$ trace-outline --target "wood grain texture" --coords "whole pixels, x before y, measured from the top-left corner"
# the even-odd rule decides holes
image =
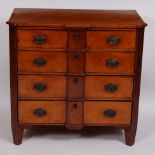
[[[11,92],[11,117],[13,138],[15,144],[20,144],[22,140],[24,128],[28,126],[39,125],[64,125],[70,130],[80,130],[84,126],[116,126],[124,129],[125,133],[126,144],[130,146],[134,144],[137,127],[140,86],[144,28],[146,25],[135,10],[87,10],[31,9],[20,9],[15,9],[8,23],[10,27],[10,70]],[[116,68],[109,68],[106,64],[107,59],[117,59],[119,63]],[[34,66],[34,58],[44,58],[47,62],[41,67]],[[40,116],[33,111],[40,107],[46,111],[46,115]],[[116,89],[113,93],[105,89],[108,84],[114,84]],[[116,115],[110,118],[104,112],[111,108]],[[108,42],[108,38],[115,35],[115,39]],[[44,84],[38,87],[33,85],[38,83]],[[75,36],[76,32],[80,37]],[[35,36],[43,36],[38,38]],[[109,45],[112,44],[118,45]],[[109,88],[113,89],[114,87]]]
[[[19,75],[18,78],[18,97],[37,97],[41,98],[48,97],[52,98],[53,97],[65,98],[66,94],[66,78],[65,76],[61,76],[41,75]],[[38,91],[35,89],[34,88],[34,84],[38,84],[36,83],[41,83],[45,85],[46,85],[46,89],[42,91]]]
[[[86,76],[85,81],[85,97],[88,99],[106,99],[110,99],[114,98],[119,100],[120,99],[130,99],[132,98],[133,82],[133,77],[114,76],[97,76],[99,77],[93,76]],[[113,84],[117,85],[118,88],[117,89],[115,92],[108,92],[105,88],[106,84],[107,85],[109,84]]]
[[[10,39],[9,37],[10,51],[10,87],[11,103],[11,124],[13,139],[14,144],[18,145],[22,143],[23,134],[24,130],[24,127],[21,127],[18,123],[18,106],[17,99],[18,95],[17,92],[18,88],[17,79],[17,73],[16,75],[17,69],[17,61],[16,48],[15,43],[16,45],[16,28],[11,26],[9,27],[9,31]]]
[[[80,99],[83,98],[84,92],[83,93],[84,88],[83,90],[84,84],[84,77],[82,76],[69,76],[68,79],[68,85],[67,92],[68,90],[67,97],[68,99],[72,99],[72,98],[76,99],[76,98]]]
[[[35,52],[29,51],[31,52],[25,51],[21,51],[19,52],[18,53],[18,72],[21,73],[50,73],[54,72],[61,73],[65,73],[67,70],[67,53],[65,52]],[[39,66],[34,63],[35,60],[40,58],[46,61],[46,62],[43,66]]]
[[[131,122],[131,126],[127,128],[125,128],[125,134],[126,144],[130,146],[132,146],[134,144],[137,130],[138,117],[139,105],[140,89],[141,76],[142,62],[143,49],[144,33],[144,29],[137,29],[137,48],[136,59],[135,72],[136,74],[134,82],[133,95],[134,100],[133,103],[132,113]]]
[[[69,48],[72,49],[76,49],[85,48],[86,41],[85,36],[86,35],[85,31],[69,31],[68,38],[69,36],[68,44],[69,42]]]
[[[85,69],[85,52],[83,51],[84,52],[78,51],[71,51],[73,50],[69,51],[69,55],[68,66],[68,72],[71,73],[75,73],[73,74],[80,73],[84,73]]]
[[[84,106],[84,123],[87,124],[91,124],[91,123],[95,124],[112,125],[120,124],[123,125],[129,125],[131,120],[131,115],[132,103],[130,102],[121,102],[99,101],[85,101]],[[110,118],[104,115],[104,112],[109,109],[117,111],[115,116]]]
[[[87,40],[86,45],[87,43],[87,48],[90,49],[111,49],[115,50],[120,49],[127,49],[132,50],[136,48],[136,31],[132,30],[134,31],[87,31],[86,36]],[[110,45],[107,40],[110,36],[116,36],[120,38],[120,42],[116,45]]]
[[[23,30],[18,29],[20,30],[17,30],[17,34],[18,42],[17,44],[18,50],[27,50],[44,49],[48,49],[55,48],[53,49],[59,48],[57,49],[62,49],[66,48],[67,44],[67,33],[64,31],[60,31],[44,30],[27,30],[21,29]],[[35,37],[39,35],[47,37],[45,42],[41,44],[37,44],[34,40]]]
[[[98,29],[113,28],[130,28],[145,27],[146,25],[135,10],[90,10],[62,9],[43,9],[23,8],[18,8],[14,9],[13,14],[10,19],[7,23],[11,25],[24,26],[43,26],[57,28],[77,28],[75,29],[83,28],[87,28],[91,29],[96,28],[94,29],[100,28]]]
[[[94,51],[96,52],[87,52],[86,55],[86,72],[89,73],[94,73],[111,74],[109,75],[117,74],[115,75],[120,74],[125,75],[130,74],[134,74],[134,68],[135,62],[134,64],[135,58],[135,54],[133,53],[126,53],[120,52],[122,53],[116,52],[100,52]],[[118,64],[116,67],[111,67],[107,65],[107,61],[111,60],[112,59],[117,60]]]
[[[66,105],[65,101],[18,101],[18,114],[19,124],[26,123],[41,124],[45,124],[56,123],[54,124],[61,123],[65,123]],[[44,109],[46,112],[46,114],[42,116],[38,116],[34,114],[34,110],[38,109],[39,108]]]
[[[67,124],[72,125],[82,125],[83,123],[83,104],[82,102],[78,102],[74,101],[76,102],[70,102],[66,103],[68,104],[67,119],[68,117],[67,121]]]

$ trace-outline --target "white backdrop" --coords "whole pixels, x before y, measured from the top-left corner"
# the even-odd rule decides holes
[[[124,154],[128,155],[138,155],[136,154],[147,155],[145,154],[153,155],[155,151],[155,111],[154,113],[155,105],[155,58],[155,1],[153,0],[55,0],[0,0],[0,155],[25,155],[30,154],[34,155],[51,154],[69,154],[67,155],[78,154],[85,155],[89,153],[91,155],[95,154],[118,155]],[[148,27],[146,27],[145,36],[142,73],[141,94],[140,100],[139,121],[137,136],[135,145],[133,147],[129,147],[124,144],[124,140],[123,133],[118,131],[112,130],[106,130],[103,132],[99,132],[94,131],[88,135],[83,136],[79,133],[67,133],[49,130],[43,131],[36,130],[37,134],[32,131],[25,133],[24,137],[23,144],[19,146],[15,146],[12,142],[12,139],[10,123],[10,108],[9,85],[9,42],[8,25],[5,24],[11,14],[14,7],[41,8],[60,8],[83,9],[133,9],[137,10],[146,23],[148,23]]]

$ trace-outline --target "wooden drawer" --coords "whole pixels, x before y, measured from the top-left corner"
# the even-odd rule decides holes
[[[67,123],[69,124],[76,125],[80,124],[79,125],[83,123],[83,102],[68,102],[67,105]]]
[[[87,48],[92,49],[127,49],[135,49],[136,41],[136,31],[87,31],[87,35],[86,33],[87,39]]]
[[[21,30],[17,30],[17,37],[18,41],[17,46],[19,50],[28,49],[52,49],[50,48],[58,49],[62,49],[66,48],[67,42],[67,33],[65,31],[61,31],[45,30],[23,30],[19,29]]]
[[[66,52],[27,52],[21,51],[19,52],[18,53],[18,72],[20,73],[24,72],[33,73],[40,73],[59,72],[66,72],[67,68],[67,56]]]
[[[111,52],[87,52],[86,57],[86,72],[90,73],[94,73],[111,74],[134,74],[134,66],[135,54],[133,53],[129,53]]]
[[[87,124],[96,124],[101,125],[99,124],[108,125],[129,125],[131,120],[131,116],[132,102],[120,102],[98,101],[86,101],[84,104],[84,123]]]
[[[69,31],[68,36],[69,48],[72,49],[76,49],[85,48],[85,43],[86,45],[85,41],[86,43],[85,39],[86,41],[85,36],[85,31]]]
[[[68,82],[67,91],[68,91],[67,94],[68,98],[73,99],[81,99],[83,97],[84,91],[84,76],[70,76],[69,75],[68,80],[67,84]]]
[[[84,52],[74,51],[73,50],[68,52],[69,53],[68,56],[68,72],[72,74],[79,73],[84,73],[85,65],[85,52],[83,51]]]
[[[41,98],[45,97],[52,98],[61,98],[66,96],[66,77],[64,76],[60,76],[42,75],[19,75],[18,78],[18,97],[36,97]]]
[[[111,100],[118,99],[130,99],[132,98],[133,82],[133,77],[114,76],[113,76],[86,76],[85,81],[85,96],[86,98],[95,99],[113,99]]]
[[[65,101],[19,101],[18,104],[18,117],[19,123],[25,123],[42,124],[48,124],[52,123],[56,124],[65,123],[66,109],[66,105]]]

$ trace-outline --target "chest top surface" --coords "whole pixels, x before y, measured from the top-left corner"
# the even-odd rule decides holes
[[[12,15],[7,23],[11,25],[18,26],[48,26],[53,27],[68,28],[72,27],[85,28],[136,28],[145,27],[146,25],[147,24],[143,21],[135,10],[82,10],[62,9],[35,9],[19,8],[15,8]]]

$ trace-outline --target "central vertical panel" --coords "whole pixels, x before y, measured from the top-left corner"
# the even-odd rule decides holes
[[[73,31],[69,31],[68,34],[68,49],[69,47],[68,54],[68,74],[67,81],[68,79],[67,90],[67,117],[66,126],[68,129],[75,130],[81,129],[83,126],[83,108],[84,88],[84,80],[85,66],[84,61],[85,63],[85,49],[86,45],[85,36],[85,31],[81,30],[82,31],[75,30]]]

